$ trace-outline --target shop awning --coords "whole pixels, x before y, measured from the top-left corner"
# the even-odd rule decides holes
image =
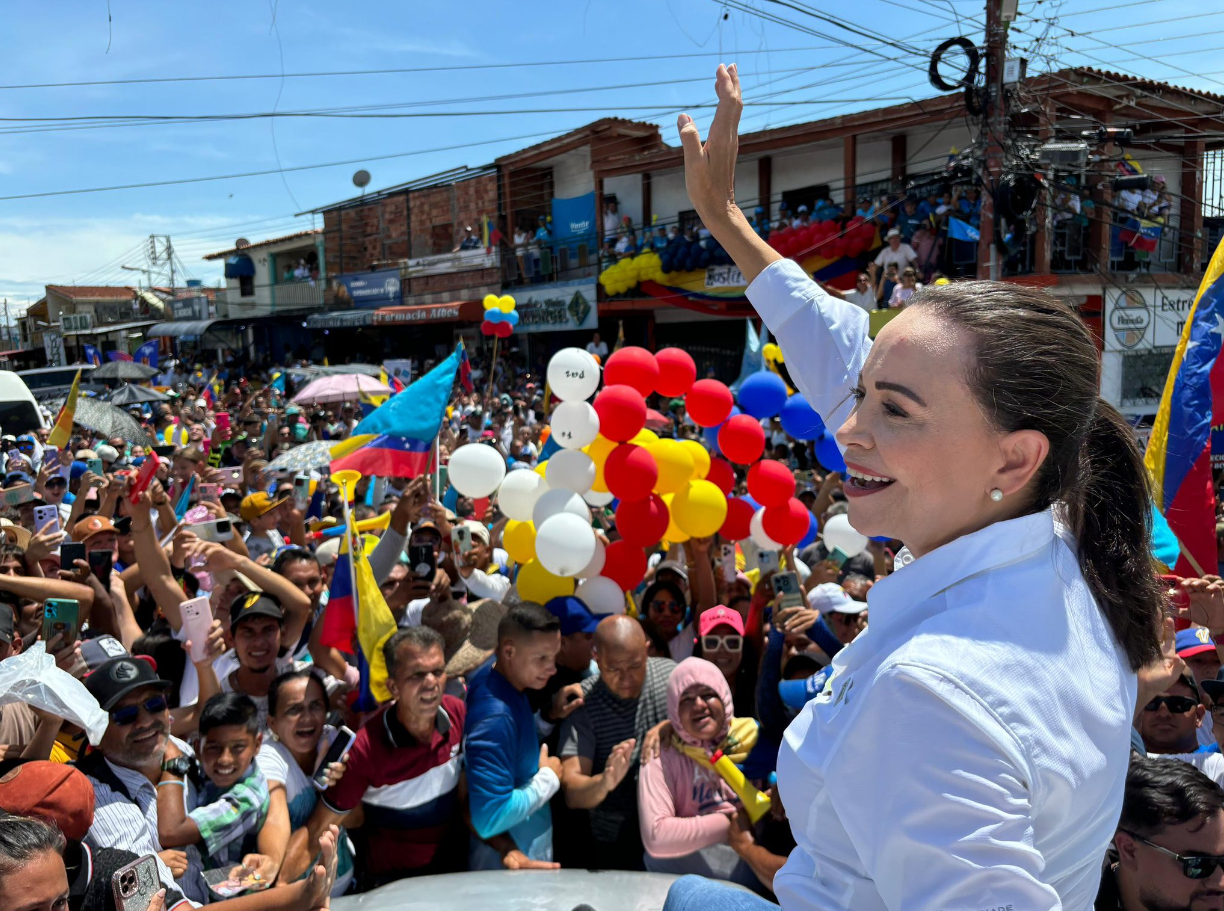
[[[146,333],[146,337],[152,338],[157,336],[172,337],[197,337],[203,335],[217,320],[184,320],[158,323],[151,326]]]
[[[347,328],[357,328],[371,325],[375,311],[369,310],[359,310],[355,311],[343,311],[313,314],[306,319],[307,328],[314,329]]]
[[[238,253],[227,258],[224,267],[224,274],[227,279],[255,276],[256,270],[255,265],[250,257],[246,254]]]
[[[373,325],[380,326],[406,325],[427,322],[477,321],[483,317],[483,307],[480,301],[471,300],[437,304],[390,307],[373,310]]]
[[[84,336],[95,336],[106,335],[111,333],[143,328],[156,324],[151,320],[142,320],[123,323],[109,324],[98,324],[87,329],[67,331],[62,333],[63,337]]]

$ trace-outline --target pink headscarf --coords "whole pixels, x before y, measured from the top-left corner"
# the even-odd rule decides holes
[[[734,711],[732,693],[721,671],[712,662],[691,656],[679,663],[670,676],[667,687],[668,717],[675,734],[688,745],[701,747],[720,744],[728,735]],[[682,697],[687,690],[698,686],[706,686],[713,690],[723,703],[725,714],[723,725],[716,737],[710,742],[699,741],[683,728],[679,714],[679,705]]]

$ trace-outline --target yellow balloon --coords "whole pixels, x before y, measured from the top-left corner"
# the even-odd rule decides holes
[[[508,313],[514,310],[516,305],[515,298],[509,295],[504,295],[497,299],[497,304],[500,310],[504,313]]]
[[[632,438],[631,442],[636,445],[643,446],[648,446],[659,441],[657,434],[648,429],[642,429],[636,436]]]
[[[547,466],[547,461],[537,465],[535,469],[533,469],[541,478],[545,477]]]
[[[593,492],[609,493],[604,477],[604,467],[607,457],[619,444],[600,435],[595,440],[582,450],[592,459],[596,466],[596,477],[592,487]]]
[[[503,545],[507,553],[517,564],[528,564],[536,558],[535,546],[536,531],[532,522],[514,521],[509,521],[503,531],[502,538]]]
[[[694,480],[674,495],[671,507],[671,521],[685,533],[693,537],[705,537],[715,534],[722,526],[727,516],[727,501],[725,495],[714,483],[704,480]]]
[[[543,604],[554,598],[573,594],[576,586],[576,579],[557,576],[551,573],[538,562],[533,560],[522,566],[517,577],[516,584],[520,598],[524,600]]]
[[[692,454],[680,442],[670,439],[663,439],[646,447],[654,458],[658,469],[658,480],[654,488],[655,493],[666,494],[673,493],[679,490],[692,478],[694,467]]]
[[[663,499],[669,511],[669,522],[668,527],[664,535],[664,541],[669,544],[675,544],[682,543],[690,539],[690,535],[677,525],[674,513],[672,509],[674,499],[674,495],[669,493],[662,496]]]
[[[483,310],[488,311],[499,307],[499,299],[497,295],[489,294],[483,298]]]
[[[710,454],[698,440],[680,440],[680,445],[684,447],[692,456],[694,464],[693,479],[700,480],[707,477],[710,466]]]

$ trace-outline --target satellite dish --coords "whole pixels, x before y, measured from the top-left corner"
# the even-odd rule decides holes
[[[239,237],[235,242],[235,249],[241,249],[246,247],[250,245],[249,240],[243,237]]]
[[[353,174],[352,181],[357,188],[363,189],[370,183],[371,177],[370,173],[362,168]]]

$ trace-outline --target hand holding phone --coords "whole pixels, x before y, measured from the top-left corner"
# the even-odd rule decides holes
[[[311,480],[309,476],[301,474],[295,477],[293,492],[294,506],[299,511],[304,512],[309,506],[311,496],[310,491],[310,486]]]
[[[44,605],[42,629],[42,637],[48,653],[57,652],[75,643],[79,637],[79,602],[73,599],[47,599]]]
[[[53,533],[60,531],[60,515],[58,506],[52,505],[34,506],[34,534]]]
[[[327,789],[327,770],[330,765],[340,761],[344,755],[348,752],[356,738],[356,733],[342,725],[338,730],[336,736],[312,777],[312,781],[316,789],[321,791]]]
[[[117,911],[148,911],[156,895],[162,891],[158,870],[157,861],[154,855],[146,855],[122,867],[113,874],[111,883],[112,895]]]
[[[780,610],[803,607],[805,603],[800,583],[797,575],[793,570],[784,572],[776,572],[771,578],[771,584],[775,595],[780,596],[779,605]]]
[[[436,574],[436,564],[432,546],[426,544],[422,545],[409,545],[408,552],[410,573],[417,579],[427,579],[432,580]]]
[[[190,657],[193,664],[201,663],[208,658],[208,637],[213,618],[209,596],[201,596],[180,603],[180,612],[182,620],[182,637],[191,643]]]
[[[452,546],[456,553],[463,554],[469,553],[472,549],[472,529],[465,524],[455,524],[451,530],[451,538]]]
[[[113,553],[108,550],[89,551],[88,560],[91,570],[103,587],[109,589],[113,567]]]
[[[141,495],[145,492],[154,479],[161,465],[161,458],[154,452],[150,452],[145,458],[131,487],[130,501],[133,505],[138,503]]]

